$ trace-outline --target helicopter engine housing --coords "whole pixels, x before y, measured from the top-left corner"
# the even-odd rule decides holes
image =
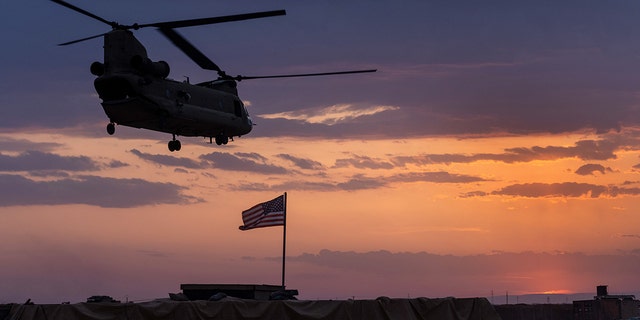
[[[170,67],[168,63],[164,61],[159,61],[155,62],[145,57],[138,55],[134,55],[131,59],[131,66],[136,70],[141,73],[145,75],[149,75],[154,77],[164,79],[169,75],[170,71]]]
[[[104,64],[97,61],[91,64],[90,69],[91,74],[98,76],[102,76],[105,72],[105,69]]]

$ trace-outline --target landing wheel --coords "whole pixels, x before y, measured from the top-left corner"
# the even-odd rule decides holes
[[[181,142],[178,140],[172,140],[168,142],[168,147],[169,151],[173,152],[174,151],[180,151],[181,149]]]
[[[110,122],[107,126],[106,128],[109,135],[113,135],[115,132],[115,124],[112,122]]]
[[[226,145],[228,143],[229,139],[227,136],[223,135],[219,135],[215,138],[217,146],[218,145]]]

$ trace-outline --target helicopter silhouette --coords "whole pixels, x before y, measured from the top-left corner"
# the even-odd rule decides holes
[[[104,62],[93,62],[90,67],[91,73],[97,77],[94,81],[94,86],[101,100],[101,104],[109,120],[106,128],[109,135],[113,135],[117,125],[139,128],[172,134],[173,139],[168,142],[168,148],[171,152],[181,150],[181,143],[177,136],[201,136],[209,139],[209,143],[213,143],[214,138],[217,145],[225,145],[235,137],[239,137],[250,133],[254,124],[238,94],[237,82],[250,79],[320,76],[375,72],[375,69],[316,73],[257,76],[230,76],[176,31],[177,28],[220,23],[285,15],[286,10],[276,10],[224,16],[142,24],[125,25],[110,21],[62,0],[50,0],[58,4],[111,26],[112,30],[104,33],[59,44],[63,46],[104,36]],[[153,61],[149,59],[145,47],[134,37],[132,30],[153,26],[203,69],[217,71],[218,79],[191,85],[188,80],[180,82],[167,78],[170,72],[169,64],[164,61]]]

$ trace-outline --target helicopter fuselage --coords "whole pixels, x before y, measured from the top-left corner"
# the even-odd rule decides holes
[[[102,100],[103,109],[111,122],[121,125],[158,131],[183,136],[193,136],[214,137],[224,134],[228,137],[241,136],[249,133],[252,128],[252,122],[241,100],[235,95],[218,89],[165,79],[151,79],[132,74],[112,74],[101,76],[95,80],[94,84]],[[235,85],[233,83],[219,85]]]
[[[152,62],[147,56],[146,51],[129,30],[113,30],[105,35],[105,63],[93,63],[91,70],[97,76],[94,85],[102,101],[102,107],[111,121],[110,125],[115,124],[164,132],[181,136],[192,136],[215,137],[217,142],[226,142],[230,138],[247,134],[252,130],[252,122],[241,100],[237,94],[236,81],[228,79],[217,80],[202,86],[168,79],[169,67],[166,62]]]

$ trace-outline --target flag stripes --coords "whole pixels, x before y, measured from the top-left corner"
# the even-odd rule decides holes
[[[269,201],[258,204],[242,212],[242,217],[244,225],[239,227],[240,230],[247,230],[255,228],[267,227],[283,225],[285,224],[285,212],[284,195],[283,195]]]

